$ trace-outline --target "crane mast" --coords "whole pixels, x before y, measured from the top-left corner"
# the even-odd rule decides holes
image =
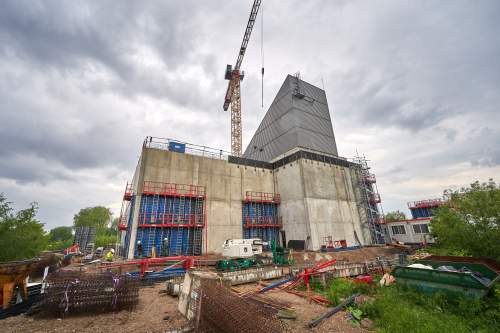
[[[235,156],[242,156],[242,132],[241,109],[241,98],[240,83],[244,77],[244,72],[240,70],[243,59],[250,37],[262,0],[254,0],[250,15],[236,62],[234,68],[228,64],[226,68],[225,79],[229,81],[226,93],[223,107],[224,111],[228,110],[229,106],[231,106],[231,153]]]

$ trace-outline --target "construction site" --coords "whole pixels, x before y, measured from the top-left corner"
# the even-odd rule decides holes
[[[434,242],[429,225],[435,210],[446,202],[443,198],[409,203],[411,219],[385,221],[376,175],[364,153],[353,156],[340,156],[330,109],[324,89],[303,80],[300,74],[283,73],[283,82],[247,146],[243,148],[241,94],[243,78],[242,63],[261,4],[261,0],[254,0],[235,64],[227,66],[224,77],[228,82],[221,110],[227,111],[231,126],[231,151],[173,138],[154,137],[144,132],[144,140],[134,148],[140,152],[137,164],[124,188],[115,244],[95,249],[96,233],[90,226],[75,229],[73,245],[62,252],[53,251],[31,260],[0,263],[1,332],[229,332],[369,332],[377,329],[368,317],[357,312],[365,302],[373,300],[374,290],[396,284],[428,293],[440,292],[476,299],[482,299],[500,278],[500,266],[494,259],[432,255],[421,250]],[[339,283],[348,285],[346,293],[333,287]]]

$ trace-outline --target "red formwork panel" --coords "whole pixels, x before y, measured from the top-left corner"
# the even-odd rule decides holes
[[[130,201],[132,198],[134,194],[133,188],[131,183],[127,183],[123,198],[124,201]]]
[[[282,228],[283,225],[281,224],[253,224],[249,223],[251,224],[244,224],[244,227],[247,228]]]
[[[257,202],[274,203],[278,204],[281,202],[280,198],[280,194],[276,193],[257,192],[253,191],[247,191],[244,200],[246,202]]]
[[[140,213],[139,216],[139,226],[157,226],[161,225],[166,226],[177,226],[200,227],[204,227],[206,214],[183,214],[161,213]],[[201,219],[203,222],[201,223],[195,223]]]
[[[174,196],[197,197],[205,197],[205,187],[196,185],[182,184],[167,183],[151,181],[144,181],[143,186],[143,194],[148,195],[155,195],[155,194],[167,196]]]
[[[437,207],[445,203],[445,200],[438,198],[439,199],[420,200],[422,201],[409,202],[408,205],[409,209],[425,208],[436,207]]]

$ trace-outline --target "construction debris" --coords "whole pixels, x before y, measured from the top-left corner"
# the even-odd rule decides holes
[[[198,303],[198,311],[194,319],[195,332],[248,332],[257,333],[290,332],[289,327],[278,318],[277,315],[265,308],[238,296],[218,281],[205,279],[201,281],[200,296]]]
[[[86,273],[71,271],[61,271],[48,277],[44,297],[38,307],[42,311],[47,314],[52,314],[58,316],[64,316],[74,313],[115,311],[125,309],[132,310],[138,302],[138,297],[139,283],[138,279],[122,275],[114,275],[110,273]]]
[[[318,318],[313,320],[308,324],[309,328],[313,328],[319,325],[323,320],[328,318],[340,311],[346,306],[354,301],[356,297],[360,296],[360,294],[354,294],[347,299],[337,306],[326,312]]]
[[[389,273],[385,273],[379,282],[381,286],[388,286],[394,283],[395,281],[395,280],[394,276],[390,275]]]

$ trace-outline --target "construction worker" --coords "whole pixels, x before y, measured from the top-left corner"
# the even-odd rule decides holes
[[[169,254],[169,244],[168,237],[166,237],[163,239],[162,252],[162,256],[168,256]]]
[[[138,256],[140,259],[143,255],[143,247],[141,241],[139,241],[141,240],[137,241],[137,250]]]
[[[112,247],[107,253],[105,257],[105,259],[107,262],[111,262],[113,261],[114,255],[115,250]]]

